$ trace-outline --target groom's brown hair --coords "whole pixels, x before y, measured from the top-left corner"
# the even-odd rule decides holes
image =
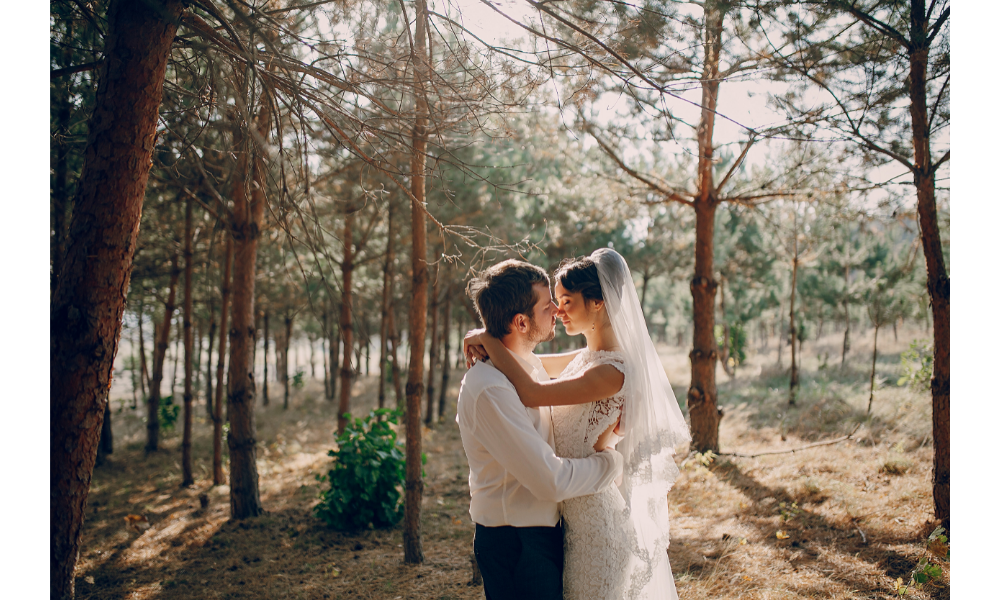
[[[531,318],[536,300],[533,285],[541,283],[550,285],[549,277],[544,269],[520,260],[509,259],[491,266],[473,277],[466,286],[466,293],[473,301],[484,327],[489,334],[499,339],[510,333],[510,325],[516,314],[524,314]]]

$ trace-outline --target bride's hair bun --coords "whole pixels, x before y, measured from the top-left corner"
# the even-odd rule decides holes
[[[596,264],[590,257],[566,258],[558,264],[554,278],[568,291],[573,293],[580,292],[585,300],[605,301]]]

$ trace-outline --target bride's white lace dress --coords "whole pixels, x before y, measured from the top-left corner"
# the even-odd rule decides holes
[[[611,486],[600,493],[565,500],[562,504],[564,535],[564,600],[622,599],[632,596],[633,582],[629,581],[629,564],[632,546],[626,504],[617,486]],[[594,446],[599,436],[618,420],[623,407],[629,381],[625,381],[621,390],[613,397],[585,404],[552,407],[552,415],[556,455],[568,458],[583,458],[595,453]],[[574,376],[598,365],[610,365],[625,373],[624,357],[620,352],[582,350],[565,369],[560,377]],[[671,585],[668,597],[677,598]]]

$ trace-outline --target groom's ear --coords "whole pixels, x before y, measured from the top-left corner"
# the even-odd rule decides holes
[[[526,333],[529,329],[528,325],[529,325],[526,315],[519,313],[514,316],[512,323],[512,328],[521,333]]]

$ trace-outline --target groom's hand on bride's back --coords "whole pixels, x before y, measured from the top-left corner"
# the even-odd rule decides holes
[[[479,336],[485,332],[485,329],[475,329],[468,331],[463,341],[463,353],[466,358],[466,367],[471,368],[477,362],[488,359],[488,355],[484,347],[479,340]]]

